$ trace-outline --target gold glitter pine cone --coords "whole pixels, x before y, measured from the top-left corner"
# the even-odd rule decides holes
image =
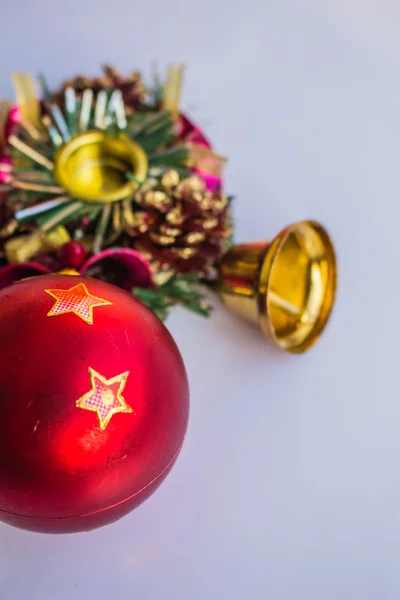
[[[151,263],[155,271],[167,270],[182,274],[196,272],[206,275],[212,272],[213,265],[225,251],[232,232],[228,198],[217,192],[208,191],[203,180],[195,175],[181,179],[177,171],[169,170],[159,179],[149,179],[135,195],[135,202],[141,207],[134,213],[135,219],[129,232],[133,239],[133,247],[144,255]]]

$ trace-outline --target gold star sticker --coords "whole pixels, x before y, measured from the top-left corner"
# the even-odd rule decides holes
[[[100,428],[104,431],[113,415],[119,412],[126,413],[131,413],[135,411],[128,405],[122,395],[129,373],[128,371],[107,380],[93,369],[89,366],[89,372],[92,389],[76,401],[76,406],[80,408],[96,412],[99,420]]]
[[[93,308],[98,306],[111,305],[110,301],[91,295],[83,282],[76,285],[66,290],[60,289],[49,289],[43,290],[57,301],[46,315],[49,317],[67,313],[73,313],[87,323],[93,325]]]

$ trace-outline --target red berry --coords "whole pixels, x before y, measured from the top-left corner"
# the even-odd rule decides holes
[[[75,269],[79,269],[83,264],[85,260],[86,256],[86,252],[83,246],[80,242],[76,241],[70,241],[63,245],[60,251],[60,258],[64,266]]]

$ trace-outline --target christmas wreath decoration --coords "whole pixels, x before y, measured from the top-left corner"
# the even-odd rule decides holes
[[[222,172],[226,159],[214,152],[204,134],[178,109],[183,70],[179,64],[169,67],[165,82],[146,85],[138,71],[126,77],[107,65],[102,76],[96,78],[78,77],[64,82],[59,90],[51,91],[43,75],[37,77],[42,93],[38,97],[36,81],[30,74],[15,74],[13,78],[17,99],[16,107],[4,101],[1,108],[3,139],[3,157],[0,164],[0,179],[4,193],[1,205],[0,240],[5,262],[16,267],[6,271],[8,283],[13,274],[20,276],[21,267],[55,272],[63,268],[75,268],[86,274],[128,287],[164,319],[170,306],[180,303],[203,314],[209,314],[199,283],[215,277],[215,266],[230,244],[232,233],[230,200],[223,191]],[[143,267],[147,265],[147,276],[143,277]],[[136,280],[132,271],[139,271]]]

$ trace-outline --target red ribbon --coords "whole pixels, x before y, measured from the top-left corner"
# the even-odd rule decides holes
[[[151,268],[147,260],[139,253],[133,250],[125,248],[121,249],[116,248],[103,251],[87,260],[83,265],[79,271],[81,275],[96,278],[107,279],[107,273],[112,273],[112,283],[117,286],[130,292],[136,287],[145,288],[150,288],[154,286]],[[51,273],[55,271],[47,265],[36,262],[25,262],[27,263],[5,265],[0,270],[0,289],[4,288],[23,279]],[[99,269],[97,274],[101,277],[96,277],[96,269]]]

